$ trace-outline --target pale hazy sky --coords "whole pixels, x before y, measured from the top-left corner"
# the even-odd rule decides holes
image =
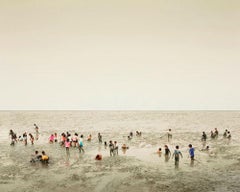
[[[240,109],[240,0],[135,0],[77,0],[0,0],[0,109],[157,109],[161,110],[208,109]]]

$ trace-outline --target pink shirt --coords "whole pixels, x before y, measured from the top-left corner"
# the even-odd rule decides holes
[[[65,141],[67,142],[65,142],[65,147],[68,148],[70,147],[70,142]]]
[[[54,136],[52,134],[49,139],[51,141],[55,140],[54,139]]]

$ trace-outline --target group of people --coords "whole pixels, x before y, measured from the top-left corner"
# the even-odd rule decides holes
[[[28,144],[28,137],[29,135],[29,139],[32,145],[34,144],[34,141],[35,139],[32,133],[29,133],[28,136],[26,132],[25,132],[21,135],[18,137],[17,138],[17,134],[11,129],[9,133],[10,137],[11,137],[11,141],[10,145],[14,145],[18,142],[23,142],[25,146],[26,145]]]
[[[133,132],[130,132],[128,136],[127,135],[128,140],[131,140],[133,137]],[[140,131],[136,131],[136,135],[137,137],[141,137],[142,136],[142,132]]]
[[[45,151],[42,151],[42,154],[39,154],[39,153],[36,149],[35,153],[30,161],[32,163],[41,162],[45,164],[48,164],[49,160],[49,158],[46,154]]]
[[[165,161],[168,161],[171,157],[175,159],[175,166],[178,167],[179,163],[180,157],[183,157],[178,145],[176,146],[174,151],[172,155],[171,152],[167,144],[164,146],[165,150],[165,154],[164,152],[165,157]],[[203,148],[199,151],[209,151],[209,146],[206,146],[207,136],[206,132],[203,132],[202,134],[201,141],[203,141]],[[191,165],[193,165],[195,153],[195,150],[191,144],[188,145],[189,148],[188,153],[189,151],[189,156],[191,160]],[[212,130],[210,133],[210,138],[213,139],[217,139],[219,135],[219,132],[217,128],[215,128],[213,132]],[[231,133],[230,131],[226,129],[223,134],[223,138],[229,139],[230,141],[231,137]],[[164,136],[166,135],[167,137],[168,142],[170,142],[172,138],[172,133],[170,128],[167,133],[167,134],[163,135]],[[157,151],[157,155],[158,153],[160,157],[162,154],[162,148],[160,148]],[[208,154],[211,156],[211,153]]]
[[[213,139],[217,139],[219,134],[218,130],[216,127],[213,132],[213,129],[210,134],[210,137]],[[230,131],[226,129],[224,133],[223,134],[223,138],[226,138],[231,139],[231,132]],[[207,136],[205,132],[203,132],[202,139],[204,142],[207,138]]]
[[[28,135],[29,137],[30,142],[33,146],[35,139],[38,140],[39,134],[39,127],[35,124],[34,123],[35,133],[36,133],[35,138],[32,133],[27,134],[27,132],[25,132],[21,135],[17,136],[16,132],[15,132],[11,129],[9,133],[10,139],[11,137],[11,141],[10,145],[14,145],[18,142],[23,142],[25,146],[26,145],[28,144]]]
[[[84,138],[83,134],[79,135],[76,133],[72,134],[68,132],[65,133],[63,132],[58,140],[58,134],[56,133],[51,134],[49,138],[49,143],[51,144],[59,142],[60,146],[65,147],[67,156],[71,155],[70,154],[70,147],[74,147],[78,148],[80,154],[85,152],[84,147],[83,138]],[[11,138],[11,145],[13,145],[19,141],[23,141],[25,145],[27,145],[28,135],[30,141],[33,146],[34,142],[34,138],[33,134],[24,132],[22,136],[17,137],[17,134],[12,130],[10,130],[9,134]],[[175,159],[175,164],[178,168],[180,158],[182,155],[178,145],[176,146],[174,151],[172,154],[167,145],[165,145],[165,161],[169,160],[171,156]],[[119,149],[117,141],[108,141],[110,142],[104,141],[105,150],[107,147],[109,148],[110,156],[114,156],[118,155],[118,151]],[[40,161],[44,163],[48,163],[49,158],[43,150],[41,156],[38,151],[35,151],[35,155],[31,160],[31,162],[35,162]],[[194,160],[194,149],[192,145],[193,144],[189,144],[189,154],[192,163]],[[211,132],[210,137],[215,139],[218,138],[219,133],[216,127],[215,130]],[[223,135],[224,139],[225,138],[231,139],[231,135],[230,131],[226,129]],[[170,128],[167,133],[167,139],[169,143],[172,138],[172,133]],[[207,135],[204,131],[202,134],[201,140],[206,143]],[[98,133],[97,138],[100,145],[103,141],[101,133]],[[124,143],[121,148],[124,154],[129,147]],[[34,124],[37,139],[39,134],[39,130],[38,125]],[[95,157],[96,160],[102,160],[102,155],[98,153]],[[93,139],[91,134],[87,136],[86,142],[89,142]],[[128,140],[130,140],[134,137],[133,132],[130,132],[128,136]],[[141,138],[142,133],[136,130],[136,136]],[[162,152],[161,148],[160,147],[157,152],[161,157]],[[205,150],[209,150],[209,146],[207,146]]]
[[[183,156],[180,150],[178,145],[174,147],[176,148],[175,149],[173,153],[171,154],[171,152],[167,144],[166,146],[165,144],[164,149],[165,147],[164,152],[165,150],[164,154],[166,163],[171,157],[172,155],[172,159],[173,157],[175,161],[175,167],[177,168],[179,165],[180,157],[183,158]],[[195,150],[192,145],[193,144],[190,144],[188,145],[189,149],[189,155],[191,160],[191,164],[193,164],[195,154]],[[157,152],[159,155],[160,157],[162,154],[162,150],[160,147]]]
[[[207,146],[206,145],[207,138],[208,138],[206,133],[204,130],[202,133],[201,140],[203,143],[203,147],[204,149],[201,150],[208,150],[209,148],[209,146]],[[213,129],[210,133],[210,138],[213,139],[217,139],[219,136],[219,132],[217,128],[215,128],[213,132]],[[231,133],[230,131],[226,129],[224,133],[223,132],[223,137],[224,139],[228,139],[230,142],[230,140],[232,136],[231,137]],[[205,146],[207,147],[205,149]]]

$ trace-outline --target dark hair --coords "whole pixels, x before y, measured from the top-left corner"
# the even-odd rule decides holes
[[[192,147],[192,144],[189,144],[189,147]]]
[[[179,149],[179,146],[176,146],[176,149]]]

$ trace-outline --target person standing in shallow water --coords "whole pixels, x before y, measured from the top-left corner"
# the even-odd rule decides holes
[[[160,158],[162,154],[162,150],[163,149],[159,148],[156,153],[159,155]]]
[[[226,129],[223,135],[223,138],[227,138],[228,130]]]
[[[172,158],[175,158],[175,168],[178,168],[179,167],[180,155],[182,159],[183,157],[181,151],[179,150],[179,146],[176,146],[176,150],[175,148]]]
[[[219,133],[217,128],[216,127],[214,133],[216,140],[218,137],[218,135]]]
[[[193,149],[192,144],[187,145],[189,146],[189,153],[191,160],[191,161],[190,165],[193,166],[194,162],[194,147]]]
[[[117,141],[114,141],[114,155],[118,155],[118,146]]]
[[[98,134],[98,139],[99,143],[102,143],[102,136],[99,132]]]
[[[189,153],[191,160],[194,160],[194,147],[193,149],[192,144],[190,144],[188,145],[189,149]]]
[[[39,128],[35,123],[34,125],[36,136],[36,140],[38,140],[39,136]]]
[[[114,156],[114,145],[112,141],[109,141],[109,146],[110,152],[110,156]]]
[[[202,147],[205,148],[206,144],[207,136],[205,132],[203,131],[201,139],[202,143]]]
[[[29,132],[30,141],[33,146],[34,143],[34,138],[32,134],[30,133]]]
[[[227,136],[227,137],[230,141],[231,138],[231,134],[230,131],[228,131]]]
[[[69,139],[68,138],[65,142],[66,153],[68,157],[69,155],[70,157],[70,150],[69,152],[71,144],[71,143]]]
[[[171,153],[167,145],[163,146],[165,147],[165,162],[168,162],[169,158],[170,160],[171,154]]]
[[[202,138],[201,139],[202,141],[206,141],[207,140],[207,136],[205,132],[202,133]]]
[[[10,137],[11,137],[11,141],[10,145],[14,145],[17,140],[17,136],[16,133],[14,133],[12,129],[11,129],[9,133]]]
[[[172,139],[172,134],[171,129],[169,129],[167,134],[168,140],[169,143]]]
[[[84,153],[85,152],[83,148],[83,135],[81,135],[79,141],[78,140],[79,144],[79,150],[80,154],[82,151]]]
[[[25,133],[27,132],[23,133],[23,137],[24,145],[27,145],[27,133]]]

